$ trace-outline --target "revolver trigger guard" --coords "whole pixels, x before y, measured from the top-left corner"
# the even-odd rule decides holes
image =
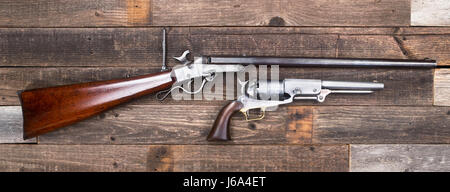
[[[250,114],[249,116],[249,109],[246,109],[239,111],[244,114],[246,121],[253,121],[262,120],[265,116],[265,108],[260,108],[260,115],[258,117],[254,118],[249,118]]]

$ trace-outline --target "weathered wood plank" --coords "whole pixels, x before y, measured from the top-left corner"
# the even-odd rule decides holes
[[[280,79],[287,78],[299,78],[350,81],[366,81],[370,82],[375,81],[385,83],[385,89],[377,91],[373,94],[355,95],[330,95],[325,102],[319,105],[432,105],[433,99],[433,70],[429,69],[406,69],[342,68],[280,68]],[[23,68],[0,68],[0,105],[20,105],[17,93],[18,90],[37,88],[85,82],[122,78],[156,72],[160,70],[160,65],[156,68],[150,67],[88,67],[81,68],[77,67],[57,68],[50,67],[48,68],[29,67]],[[226,104],[226,101],[210,100],[197,101],[193,100],[189,101],[177,101],[169,98],[163,102],[166,104],[198,104],[202,105],[214,103]],[[135,104],[160,104],[153,94],[142,98],[133,102]],[[318,102],[306,101],[297,101],[296,105],[314,105]],[[237,92],[236,88],[226,87],[223,89]]]
[[[447,0],[411,0],[411,25],[416,26],[450,26],[450,2]]]
[[[450,171],[450,164],[449,160],[450,156],[450,145],[351,145],[351,171],[356,172],[436,172],[441,172]]]
[[[0,143],[36,143],[36,139],[35,138],[27,140],[23,140],[22,113],[20,106],[2,106],[0,112]]]
[[[1,0],[0,5],[0,26],[5,27],[94,27],[117,26],[251,26],[407,26],[410,22],[410,0],[391,0],[381,1],[361,0],[356,3],[350,0],[344,0],[337,2],[324,0],[308,1],[294,1],[288,0],[266,1],[252,0],[243,2],[234,0],[230,1],[220,1],[202,0],[198,1],[176,0],[131,0],[123,1],[115,0],[95,1],[83,0],[79,1],[61,0],[55,0],[45,1],[41,0],[27,1]]]
[[[340,171],[348,171],[348,145],[326,146],[309,146],[293,145],[289,146],[283,145],[243,145],[235,146],[211,145],[169,146],[165,145],[160,147],[151,147],[148,158],[148,171],[165,171],[169,170],[178,171],[224,171],[228,172],[247,171],[259,171],[263,172],[268,171]]]
[[[233,141],[226,144],[277,144],[310,143],[316,144],[357,143],[365,144],[378,143],[450,143],[450,132],[448,128],[450,120],[449,107],[392,107],[354,106],[325,106],[305,107],[289,106],[287,107],[280,107],[277,111],[269,112],[264,120],[251,122],[246,122],[241,115],[234,115],[231,125]],[[205,139],[219,110],[223,106],[215,105],[208,105],[204,106],[196,105],[126,105],[73,125],[39,137],[39,143],[56,144],[207,144]]]
[[[286,136],[289,143],[312,143],[313,124],[313,116],[312,107],[288,107],[288,112],[289,116],[287,126],[287,132]]]
[[[145,171],[147,166],[147,160],[146,162],[148,147],[146,146],[114,145],[26,145],[0,145],[0,171],[13,172],[23,171],[27,172],[34,171],[43,171],[52,172],[61,171],[63,172],[70,171]]]
[[[216,116],[223,105],[128,105],[122,106],[92,118],[39,137],[39,143],[46,144],[124,144],[207,144],[206,137],[211,129]],[[286,108],[280,108],[275,112],[267,112],[267,118],[261,121],[250,122],[246,122],[242,114],[236,114],[231,121],[231,132],[233,140],[225,144],[274,144],[287,143],[286,139],[286,135],[292,133],[286,127],[288,114]]]
[[[7,171],[132,171],[147,171],[151,172],[162,171],[229,171],[233,172],[240,171],[348,171],[348,145],[326,146],[302,146],[298,145],[290,146],[277,145],[273,146],[265,145],[247,145],[235,146],[213,145],[154,145],[150,146],[138,145],[0,145],[0,171]]]
[[[169,44],[169,50],[172,46],[174,50],[179,49],[178,54],[184,50],[182,49],[190,49],[196,55],[228,55],[241,56],[245,55],[250,56],[295,56],[299,57],[303,56],[318,57],[335,57],[335,51],[336,47],[337,35],[321,34],[316,35],[306,34],[281,34],[277,35],[271,34],[245,35],[214,35],[204,34],[192,35],[187,34],[183,35],[173,35],[171,42],[176,44]]]
[[[403,54],[401,49],[398,44],[392,36],[368,35],[360,36],[362,35],[341,35],[338,39],[336,54],[338,57],[355,58],[386,58],[405,59],[409,58]]]
[[[125,1],[115,0],[93,1],[89,0],[81,0],[77,1],[67,0],[36,0],[26,1],[2,0],[0,3],[0,26],[5,27],[89,27],[112,26],[134,26],[151,25],[151,0],[129,0]]]
[[[235,0],[229,1],[221,1],[201,0],[195,1],[181,0],[153,0],[153,25],[159,25],[182,26],[277,26],[404,26],[409,25],[410,11],[410,1],[406,0],[391,1],[393,0],[382,1],[362,0],[357,2],[346,0],[336,2],[323,0],[309,1],[299,1],[283,0],[271,1],[249,0],[244,2]]]
[[[111,28],[102,29],[88,28],[70,28],[64,29],[47,28],[43,29],[0,29],[0,66],[58,66],[56,67],[74,66],[148,66],[148,63],[161,63],[162,52],[161,44],[162,32],[160,28],[133,28],[129,29]]]
[[[396,35],[392,36],[368,35],[341,35],[338,40],[337,56],[340,57],[363,58],[385,58],[408,59],[430,59],[437,60],[438,65],[450,65],[450,42],[450,35]]]
[[[383,107],[355,106],[327,106],[305,107],[290,106],[281,108],[274,112],[269,112],[264,120],[252,122],[247,122],[239,115],[234,116],[231,124],[233,141],[226,144],[280,144],[303,143],[323,144],[352,143],[362,144],[381,143],[450,143],[450,132],[448,128],[450,120],[449,112],[450,108],[446,107],[393,107],[387,106]],[[222,105],[126,105],[73,125],[39,137],[39,142],[49,144],[207,144],[205,139],[218,112]],[[312,129],[307,124],[312,124]]]
[[[185,49],[190,49],[196,55],[228,55],[232,56],[243,55],[265,56],[320,57],[373,58],[398,59],[434,59],[438,61],[438,65],[447,65],[450,63],[449,48],[449,36],[448,32],[436,30],[438,34],[415,35],[410,31],[405,31],[398,28],[393,30],[393,34],[387,35],[363,35],[343,34],[335,33],[331,30],[324,34],[319,31],[317,34],[303,33],[286,34],[282,33],[278,34],[269,33],[251,34],[247,33],[253,29],[249,28],[239,31],[239,29],[209,34],[204,32],[212,31],[206,28],[198,29],[183,28],[178,30],[175,27],[173,34],[169,36],[173,44],[169,43],[169,50],[173,50],[172,54],[177,55]],[[419,30],[418,33],[424,34],[428,32]]]
[[[161,35],[161,28],[107,29],[73,29],[0,29],[0,66],[53,66],[57,67],[66,66],[149,66],[160,67],[162,62]],[[178,56],[188,48],[195,55],[259,55],[289,56],[335,57],[335,47],[337,35],[280,34],[262,34],[254,35],[250,34],[242,35],[199,34],[191,35],[188,28],[181,33],[172,34],[170,29],[167,36],[168,44],[168,57]],[[168,59],[170,67],[178,64],[172,59]]]
[[[397,37],[397,41],[399,42],[399,46],[402,47],[403,52],[409,57],[407,58],[416,59],[421,59],[428,58],[433,59],[438,61],[438,65],[444,66],[445,65],[450,65],[450,35],[425,35],[421,36],[417,35],[411,35],[409,36]]]
[[[450,143],[450,107],[403,107],[381,106],[374,107],[352,106],[340,106],[332,107],[324,106],[322,107],[314,107],[313,122],[313,143],[348,143],[357,144],[400,143]]]
[[[443,106],[450,106],[450,69],[446,69],[442,68],[443,69],[437,69],[435,70],[434,83],[434,105]]]
[[[420,59],[429,58],[438,60],[440,65],[450,64],[449,51],[449,35],[444,31],[439,35],[412,35],[411,31],[402,32],[401,28],[384,29],[392,32],[386,32],[361,31],[356,28],[349,30],[345,28],[294,28],[282,30],[277,28],[261,28],[257,29],[249,28],[189,28],[169,28],[168,33],[168,57],[179,56],[185,49],[190,49],[193,55],[222,55],[237,56],[242,55],[259,56],[325,57],[380,58],[403,59],[409,58]],[[9,28],[0,30],[0,66],[51,66],[58,67],[77,66],[116,67],[121,66],[160,67],[162,59],[161,36],[161,28],[52,28],[24,29]],[[178,64],[172,59],[168,59],[170,67]],[[428,34],[433,32],[417,30],[419,34]],[[366,32],[372,35],[361,35]]]

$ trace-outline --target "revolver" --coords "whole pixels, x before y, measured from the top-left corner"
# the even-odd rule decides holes
[[[326,97],[331,93],[348,94],[368,94],[384,88],[384,83],[366,82],[329,81],[314,79],[285,79],[282,81],[245,81],[241,87],[241,93],[237,100],[231,102],[222,108],[215,120],[212,128],[207,138],[208,141],[226,141],[231,140],[229,124],[230,124],[230,118],[238,111],[242,113],[247,121],[260,120],[264,118],[266,110],[274,110],[280,105],[292,103],[295,100],[315,100],[321,103],[324,102]],[[260,109],[260,113],[258,117],[254,118],[250,118],[249,111],[253,109]]]

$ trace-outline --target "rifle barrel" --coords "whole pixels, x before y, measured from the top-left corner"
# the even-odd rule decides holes
[[[253,65],[271,65],[290,66],[294,67],[299,66],[306,66],[329,67],[410,67],[433,68],[437,66],[436,61],[432,60],[406,60],[384,59],[359,59],[337,58],[300,58],[278,57],[207,57],[208,63],[213,64],[230,64]]]

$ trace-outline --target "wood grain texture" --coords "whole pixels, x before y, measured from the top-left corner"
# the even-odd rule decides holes
[[[397,41],[399,42],[399,46],[402,48],[403,52],[408,58],[415,59],[420,59],[429,58],[437,61],[439,66],[446,66],[450,65],[450,35],[426,35],[422,36],[416,35],[408,35],[410,36],[397,37]]]
[[[337,2],[324,0],[308,1],[279,0],[275,1],[264,1],[252,0],[243,2],[235,0],[224,1],[208,0],[193,1],[181,0],[129,0],[125,1],[113,0],[95,1],[83,0],[79,1],[61,0],[53,0],[47,1],[41,0],[25,1],[3,0],[0,3],[0,26],[5,27],[95,27],[118,26],[286,26],[408,26],[410,21],[410,0],[389,0],[383,1],[361,0],[357,2],[350,0],[344,0]]]
[[[308,146],[294,145],[290,146],[282,145],[244,145],[234,146],[212,145],[198,145],[184,146],[169,146],[169,152],[168,159],[173,158],[168,165],[166,158],[156,154],[161,154],[157,152],[163,150],[168,147],[161,148],[151,148],[148,158],[150,167],[148,170],[163,171],[169,170],[180,171],[222,171],[231,172],[249,171],[253,172],[280,171],[340,171],[338,172],[348,171],[348,145],[324,146]]]
[[[161,28],[134,28],[132,29],[0,29],[0,66],[53,66],[57,67],[68,66],[152,66],[160,68],[162,59],[161,38]],[[311,56],[334,57],[337,35],[311,35],[291,34],[269,35],[265,34],[253,35],[249,34],[245,35],[201,34],[190,35],[189,27],[172,35],[171,30],[168,31],[167,40],[168,57],[178,56],[188,48],[194,55],[212,55],[216,54],[227,55],[249,55],[262,56],[266,55],[301,56]],[[172,59],[168,59],[170,67],[179,64]]]
[[[446,0],[411,0],[411,25],[416,26],[450,26],[450,3]]]
[[[148,148],[147,146],[113,145],[52,145],[0,145],[0,170],[6,172],[56,172],[99,171],[106,171],[110,172],[115,171],[145,171],[147,166],[146,155]]]
[[[206,138],[222,105],[161,105],[125,105],[84,121],[78,123],[39,137],[39,143],[51,144],[207,144]],[[262,121],[247,122],[242,115],[237,115],[232,118],[231,123],[231,136],[233,140],[225,144],[273,144],[286,143],[286,119],[287,113],[286,108],[280,108],[277,112],[267,112],[267,118]]]
[[[336,52],[337,57],[354,58],[387,58],[408,59],[408,57],[403,54],[401,48],[398,44],[393,37],[389,36],[371,35],[364,35],[363,37],[360,35],[340,35],[337,41],[338,42]]]
[[[313,143],[321,143],[325,144],[334,143],[369,144],[394,143],[450,143],[450,107],[399,107],[383,106],[375,107],[353,106],[343,106],[329,107],[325,106],[323,107],[314,107],[313,134]]]
[[[437,69],[435,70],[434,83],[434,105],[443,106],[450,106],[450,69],[447,69],[443,68],[441,69]]]
[[[319,105],[432,105],[433,99],[433,70],[429,69],[381,69],[367,68],[363,69],[351,68],[280,68],[280,79],[287,78],[294,78],[317,79],[328,80],[381,82],[385,84],[385,88],[372,94],[362,95],[330,95],[325,102]],[[0,68],[0,80],[5,83],[0,83],[0,105],[21,105],[17,96],[17,90],[29,89],[103,80],[117,79],[158,72],[161,66],[157,68],[149,67],[79,67],[55,68],[51,67],[47,68],[32,67],[28,68]],[[169,97],[164,103],[167,104],[185,104],[208,105],[214,103],[224,105],[229,101],[221,100],[208,100],[198,101],[194,100],[186,101],[175,101]],[[131,102],[133,104],[160,104],[153,94]],[[317,105],[317,102],[307,101],[296,101],[296,105]],[[230,90],[236,92],[237,90],[225,87],[225,91]]]
[[[374,28],[302,28],[253,28],[249,27],[229,28],[201,28],[177,27],[168,29],[167,40],[168,57],[178,56],[189,48],[195,57],[201,55],[250,56],[319,57],[334,57],[404,59],[410,58],[421,59],[427,58],[437,59],[440,66],[450,63],[449,52],[449,33],[445,30],[417,28],[418,33],[427,35],[414,35],[414,30],[407,28],[381,28],[377,30],[362,30]],[[30,66],[63,67],[74,66],[109,67],[128,66],[151,67],[160,68],[162,59],[161,36],[161,28],[49,28],[27,29],[5,28],[0,30],[0,66]],[[177,64],[174,59],[168,59],[168,65],[173,66]]]
[[[0,112],[0,143],[35,143],[37,142],[35,138],[33,139],[23,140],[23,127],[22,114],[20,106],[2,106]]]
[[[384,1],[361,0],[357,2],[348,0],[338,1],[339,2],[325,0],[305,1],[282,0],[270,1],[250,0],[245,2],[234,0],[225,1],[203,0],[195,1],[181,0],[153,0],[153,25],[187,26],[402,26],[409,25],[410,11],[410,2],[407,0],[400,0],[394,1],[390,0]]]
[[[450,145],[351,145],[351,171],[356,172],[436,172],[448,172],[450,169],[449,157],[450,158]]]
[[[53,66],[57,67],[76,66],[148,66],[148,63],[161,63],[162,59],[161,37],[162,33],[160,28],[131,28],[127,29],[115,28],[67,28],[63,29],[55,28],[31,29],[8,29],[0,29],[0,66]]]
[[[232,146],[216,145],[154,145],[150,146],[138,145],[0,145],[0,171],[7,171],[94,171],[147,171],[151,172],[182,171],[225,171],[229,172],[252,171],[348,171],[348,145],[326,146],[313,146],[251,145]]]
[[[295,107],[288,107],[288,111],[289,117],[287,127],[287,132],[286,136],[289,143],[312,143],[313,124],[313,111],[312,107],[304,106],[306,107],[293,106]]]
[[[0,26],[3,27],[90,27],[113,26],[134,26],[151,25],[151,0],[129,0],[125,1],[115,0],[94,1],[88,0],[81,0],[77,1],[67,0],[32,0],[26,1],[2,0],[0,3]]]

